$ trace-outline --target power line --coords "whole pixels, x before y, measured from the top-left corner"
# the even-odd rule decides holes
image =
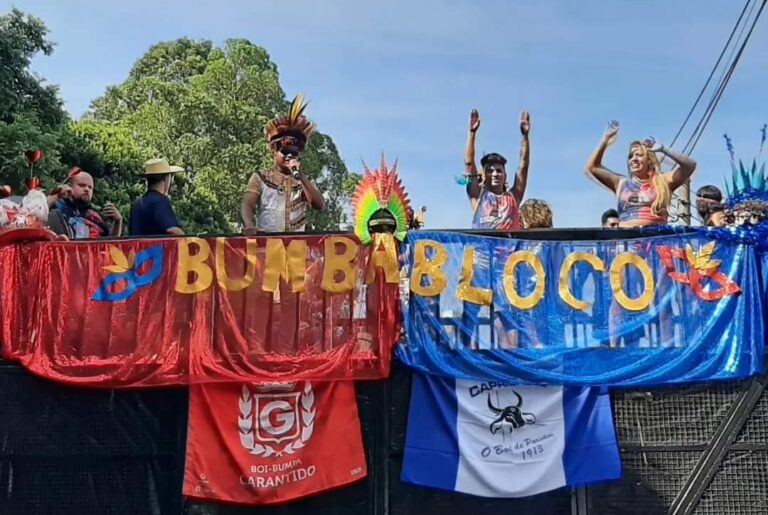
[[[752,18],[753,11],[759,2],[756,0],[752,2],[746,15],[746,19],[740,30],[739,34],[736,38],[736,43],[733,47],[726,61],[726,63],[732,62],[738,47],[738,42],[742,40],[743,35],[749,24],[748,20]],[[722,82],[728,70],[724,68],[718,80],[718,85]]]
[[[672,140],[669,146],[673,147],[679,137],[696,109],[701,99],[706,91],[726,52],[732,41],[734,36],[746,13],[748,8],[752,2],[752,0],[747,0],[736,23],[733,28],[717,60],[698,95],[696,99],[685,118],[679,129]]]
[[[745,23],[736,39],[737,43],[732,50],[729,56],[730,65],[726,67],[719,81],[716,91],[708,103],[700,120],[683,149],[684,153],[691,154],[696,146],[711,118],[732,76],[768,0],[763,0],[757,13],[753,20],[748,33],[739,46],[738,42],[749,22]],[[689,113],[671,144],[674,144],[686,125],[718,67],[746,12],[746,20],[748,20],[756,4],[748,0],[712,71]],[[685,223],[690,223],[691,212],[690,191],[690,179],[684,187],[684,199],[678,196],[678,220],[680,216],[680,206],[682,205],[683,216],[687,219]],[[738,46],[739,50],[734,57],[733,53]]]
[[[748,32],[726,74],[708,107],[707,111],[697,127],[686,145],[684,152],[691,153],[694,149],[704,131],[728,84],[742,55],[768,0],[763,0]]]

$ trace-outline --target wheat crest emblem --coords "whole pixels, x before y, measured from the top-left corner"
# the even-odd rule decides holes
[[[300,401],[300,413],[303,426],[299,437],[288,443],[283,448],[277,449],[266,443],[258,443],[255,439],[254,414],[255,404],[251,390],[247,386],[243,385],[239,402],[239,414],[238,421],[241,444],[253,455],[267,457],[289,455],[304,447],[313,434],[315,417],[316,413],[314,392],[310,382],[305,382]]]

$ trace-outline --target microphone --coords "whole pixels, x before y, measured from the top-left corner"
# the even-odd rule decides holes
[[[291,174],[294,179],[299,179],[299,173],[298,154],[290,151],[285,151],[283,155],[289,167]]]

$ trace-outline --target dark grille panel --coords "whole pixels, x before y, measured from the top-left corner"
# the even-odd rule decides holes
[[[623,446],[686,446],[705,445],[710,439],[724,419],[729,408],[744,385],[736,383],[727,383],[706,388],[691,388],[676,390],[632,391],[616,391],[613,396],[614,415],[619,438]]]
[[[756,514],[763,515],[768,513],[768,451],[755,452],[751,451],[732,451],[727,456],[700,502],[695,513],[703,515],[737,514],[741,515]]]

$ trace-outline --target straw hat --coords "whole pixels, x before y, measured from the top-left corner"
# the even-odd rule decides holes
[[[181,172],[185,169],[182,167],[170,165],[167,159],[159,158],[149,160],[144,163],[144,176],[155,175],[162,175]]]

